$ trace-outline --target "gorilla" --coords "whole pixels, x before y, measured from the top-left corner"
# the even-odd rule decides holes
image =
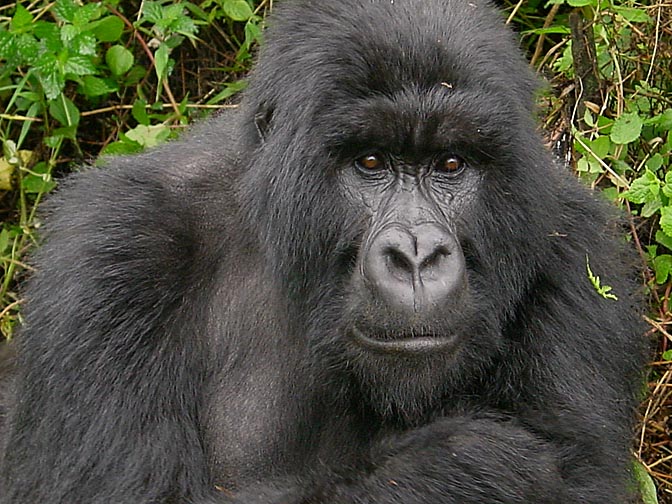
[[[19,336],[1,475],[3,504],[314,504],[625,503],[633,499],[629,448],[645,350],[640,323],[636,261],[622,236],[618,213],[560,169],[544,147],[534,122],[535,79],[495,6],[487,0],[287,0],[275,10],[259,60],[239,107],[206,121],[179,140],[139,155],[109,159],[103,168],[86,170],[68,179],[49,205],[43,246],[35,258],[36,272],[27,288],[26,324]],[[602,297],[589,278],[586,261],[619,299]]]

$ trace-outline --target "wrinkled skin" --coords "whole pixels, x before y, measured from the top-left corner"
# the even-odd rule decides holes
[[[239,108],[206,121],[180,140],[136,156],[114,158],[65,181],[49,204],[44,245],[34,259],[36,272],[27,289],[26,324],[16,342],[18,354],[10,381],[13,399],[5,399],[4,459],[0,474],[0,504],[148,503],[342,504],[624,503],[630,501],[629,442],[644,352],[632,255],[624,245],[614,212],[554,164],[534,128],[532,105],[535,81],[498,13],[483,0],[333,0],[329,2],[287,1],[276,9],[257,65]],[[601,298],[586,276],[586,258],[619,300]]]

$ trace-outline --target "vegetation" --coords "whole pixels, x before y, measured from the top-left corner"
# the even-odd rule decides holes
[[[166,140],[206,111],[230,106],[230,100],[242,87],[271,0],[147,0],[84,2],[73,0],[22,0],[0,7],[0,138],[3,148],[0,165],[0,338],[11,339],[21,319],[20,284],[30,273],[28,254],[39,239],[39,205],[45,195],[56,188],[59,178],[101,154],[133,153]],[[645,268],[642,280],[650,299],[649,335],[657,345],[634,452],[641,462],[636,471],[644,489],[645,504],[656,502],[655,482],[660,503],[672,503],[672,444],[667,416],[672,402],[672,349],[670,297],[672,287],[672,4],[667,0],[640,2],[631,0],[503,0],[506,13],[520,34],[533,66],[549,83],[539,100],[547,142],[568,168],[627,212],[631,239]],[[593,276],[587,263],[587,275],[604,296],[610,296],[608,273],[600,280]]]

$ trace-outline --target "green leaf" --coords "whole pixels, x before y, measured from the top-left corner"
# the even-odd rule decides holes
[[[619,144],[627,144],[638,139],[641,133],[643,122],[637,113],[625,113],[617,118],[612,128],[610,137],[613,142]]]
[[[81,56],[97,56],[97,45],[96,38],[91,33],[85,32],[77,35],[71,40],[69,45],[73,52]]]
[[[659,230],[657,230],[655,234],[655,240],[659,243],[664,246],[669,250],[672,251],[672,236],[670,236],[666,235],[663,231]]]
[[[125,133],[128,138],[146,148],[153,147],[166,140],[170,133],[170,129],[166,126],[162,124],[151,126],[146,126],[141,124]]]
[[[613,6],[615,12],[620,15],[625,19],[630,22],[647,22],[651,19],[644,8],[639,8],[627,7]]]
[[[644,466],[637,460],[633,460],[633,472],[639,488],[642,500],[642,504],[658,504],[657,493],[655,485],[650,475]]]
[[[660,209],[661,214],[660,223],[661,228],[666,235],[672,236],[672,207],[667,206]]]
[[[120,45],[111,46],[106,53],[105,58],[107,64],[113,74],[117,76],[122,75],[128,71],[132,66],[134,62],[134,55],[127,49]]]
[[[15,33],[19,33],[27,31],[31,28],[33,17],[29,10],[24,7],[21,3],[18,3],[16,7],[15,13],[10,22],[10,32]]]
[[[224,89],[216,95],[210,99],[206,102],[210,105],[217,104],[229,98],[247,87],[247,81],[243,80],[239,80],[231,83],[226,83]]]
[[[55,23],[43,21],[37,21],[34,26],[34,33],[37,38],[41,40],[49,51],[56,53],[60,52],[63,46],[60,36],[60,31],[58,27]]]
[[[133,116],[138,123],[147,126],[150,124],[150,119],[147,113],[146,108],[147,102],[143,99],[138,99],[133,103],[132,112],[131,110]]]
[[[168,48],[164,43],[155,51],[155,69],[158,79],[161,81],[167,77],[167,70],[168,66],[169,54]]]
[[[52,100],[59,96],[65,85],[65,77],[60,65],[53,53],[43,53],[35,64],[36,72],[41,85],[48,100]]]
[[[662,254],[657,256],[653,259],[653,266],[655,273],[656,283],[661,284],[666,282],[672,269],[672,255],[666,254]]]
[[[223,11],[228,17],[235,21],[245,21],[253,16],[253,12],[249,4],[244,0],[225,0],[222,4]]]
[[[644,174],[633,181],[629,189],[622,194],[627,200],[634,203],[641,204],[652,201],[658,198],[661,182],[656,175],[656,174],[649,170],[646,170]]]
[[[64,67],[64,71],[69,74],[74,74],[78,76],[85,75],[90,75],[96,73],[97,69],[93,63],[88,57],[84,56],[72,56],[67,59]]]
[[[54,14],[58,20],[72,23],[74,19],[76,13],[79,7],[74,0],[57,0],[53,10]]]
[[[658,169],[662,167],[664,160],[660,153],[657,153],[652,156],[646,161],[645,165],[647,169],[653,172],[657,171]],[[670,193],[665,195],[670,196]],[[666,176],[666,183],[667,181],[667,174]]]
[[[115,42],[120,39],[124,28],[124,24],[122,20],[116,16],[110,15],[92,23],[89,28],[95,37],[102,42]]]
[[[8,249],[9,247],[10,240],[9,231],[5,228],[3,228],[0,232],[0,255],[4,254]]]
[[[82,79],[82,90],[83,94],[89,97],[98,96],[118,91],[119,89],[118,85],[114,82],[108,79],[103,79],[88,75]]]
[[[79,123],[80,115],[79,111],[72,101],[63,94],[61,93],[57,98],[49,103],[49,113],[54,118],[63,126],[77,126]]]
[[[612,287],[607,285],[602,286],[599,276],[594,275],[591,269],[589,263],[589,259],[586,255],[586,266],[588,277],[591,283],[595,289],[597,293],[605,299],[614,300],[618,300],[618,298],[615,294],[611,293]]]
[[[588,6],[594,3],[594,0],[567,0],[568,5],[572,6],[573,7],[577,7]]]
[[[662,353],[662,359],[666,361],[672,361],[672,349],[670,349]]]

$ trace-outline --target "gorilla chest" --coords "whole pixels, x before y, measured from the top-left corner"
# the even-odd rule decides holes
[[[339,411],[325,406],[316,393],[306,390],[297,390],[296,384],[301,382],[299,378],[290,385],[256,376],[243,380],[222,380],[211,392],[205,414],[205,442],[209,465],[216,484],[226,488],[240,488],[252,482],[286,474],[300,475],[317,464],[321,466],[347,466],[354,467],[364,463],[361,454],[367,451],[366,442],[354,418],[344,410]]]

